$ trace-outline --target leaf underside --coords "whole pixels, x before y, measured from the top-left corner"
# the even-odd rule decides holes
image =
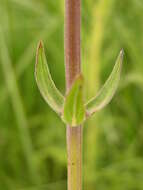
[[[38,87],[41,93],[41,94],[45,100],[50,106],[53,110],[59,114],[61,113],[63,106],[64,102],[64,98],[63,96],[56,87],[54,83],[50,74],[50,73],[47,62],[44,49],[42,42],[40,42],[37,49],[36,61],[35,72],[35,76]]]
[[[96,97],[93,98],[87,102],[86,107],[87,114],[90,116],[91,115],[97,111],[98,111],[105,107],[111,100],[115,93],[118,86],[118,85],[120,78],[121,70],[123,59],[123,54],[124,54],[123,50],[121,50],[119,55],[117,59],[114,67],[109,77],[99,92]]]
[[[72,127],[75,127],[79,125],[84,121],[85,117],[85,109],[83,101],[83,79],[81,75],[79,75],[74,82],[72,86],[65,99],[64,107],[63,112],[62,118],[64,122]]]

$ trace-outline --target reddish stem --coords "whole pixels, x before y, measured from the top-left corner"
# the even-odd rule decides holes
[[[80,54],[80,14],[80,0],[64,0],[66,1],[65,6],[65,56],[66,80],[66,84],[67,90],[69,89],[74,79],[80,72],[80,61],[81,63]]]
[[[81,5],[80,0],[65,0],[65,59],[66,79],[66,90],[68,91],[70,88],[75,78],[79,73],[80,75],[80,65],[81,61],[80,52],[80,33],[81,17],[81,13],[80,9]],[[68,162],[68,190],[81,190],[82,188],[82,126],[73,127],[67,126],[67,142]]]

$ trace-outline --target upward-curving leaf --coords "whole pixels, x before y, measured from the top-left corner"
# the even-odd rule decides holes
[[[63,113],[62,118],[64,122],[72,127],[75,127],[79,125],[84,122],[85,116],[85,109],[83,101],[83,79],[81,75],[79,75],[75,80],[71,88],[66,96],[64,104]]]
[[[107,80],[100,91],[99,92],[96,97],[92,98],[88,103],[87,101],[86,107],[87,115],[91,115],[97,111],[101,110],[104,107],[109,103],[114,95],[118,85],[120,78],[121,70],[123,59],[123,54],[124,54],[123,50],[121,50],[116,62],[116,63],[112,71],[112,72]]]
[[[36,58],[35,75],[36,81],[39,89],[42,95],[46,102],[50,105],[53,110],[60,114],[61,113],[64,101],[64,97],[63,96],[56,87],[54,83],[50,74],[46,58],[44,48],[42,42],[40,42],[38,46]]]

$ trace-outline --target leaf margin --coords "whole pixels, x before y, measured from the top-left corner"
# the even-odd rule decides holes
[[[64,97],[57,88],[53,80],[52,79],[48,65],[45,53],[44,45],[41,39],[38,44],[36,54],[36,58],[35,71],[34,73],[36,82],[41,95],[42,95],[43,98],[46,102],[57,114],[61,115],[62,110],[64,102]],[[43,53],[44,58],[46,63],[43,63],[45,67],[46,71],[47,69],[47,75],[48,73],[47,78],[49,79],[51,87],[55,93],[54,95],[50,94],[49,93],[49,98],[46,94],[46,88],[44,89],[43,90],[40,84],[40,82],[38,78],[38,67],[40,63],[39,62],[38,57],[39,59],[40,49],[42,53],[41,54]],[[59,102],[58,104],[54,97],[55,95],[59,101]],[[44,78],[43,79],[44,81]]]
[[[92,115],[96,112],[101,110],[102,109],[108,104],[109,104],[113,97],[117,89],[120,79],[122,67],[123,59],[124,55],[124,51],[122,48],[117,58],[114,66],[112,70],[112,71],[107,79],[95,97],[91,98],[85,105],[86,109],[86,113],[87,117],[91,116]],[[115,86],[111,96],[109,97],[105,97],[105,99],[101,104],[96,107],[95,105],[93,106],[92,107],[93,102],[95,104],[94,102],[96,102],[97,98],[101,98],[98,96],[102,95],[102,94],[105,89],[109,84],[108,84],[110,81],[111,77],[113,77],[114,72],[117,66],[118,66],[120,67],[116,69],[119,69],[119,72],[115,73],[120,75],[118,76],[117,80],[116,85],[114,84]]]
[[[65,123],[71,127],[76,127],[80,125],[84,122],[86,114],[86,112],[83,100],[83,78],[82,74],[78,74],[75,78],[75,79],[72,84],[65,97],[65,101],[64,103],[62,115],[62,119]],[[75,101],[75,105],[73,105],[72,110],[70,106],[70,110],[69,108],[67,104],[72,103],[72,101]],[[79,102],[82,104],[80,108],[80,111],[82,112],[77,112],[79,111],[76,106],[78,106],[78,104]],[[70,102],[68,102],[71,97],[71,93],[75,94],[74,95],[73,100]],[[67,113],[73,115],[71,116],[73,117],[69,116],[71,118],[66,118],[68,117],[66,112],[70,112],[71,111],[71,113]],[[79,114],[83,114],[82,115],[81,119],[78,118]],[[77,102],[78,101],[78,97],[79,99],[81,101]],[[65,110],[68,109],[69,109],[69,110]],[[77,96],[81,96],[79,97]]]

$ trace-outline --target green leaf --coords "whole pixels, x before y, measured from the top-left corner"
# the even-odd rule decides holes
[[[75,80],[65,99],[64,107],[63,112],[62,118],[64,122],[72,127],[75,127],[79,125],[84,121],[85,117],[85,109],[83,101],[83,79],[81,75],[79,75]]]
[[[38,87],[42,95],[45,100],[51,107],[54,111],[60,114],[61,114],[62,109],[63,107],[64,99],[63,95],[59,92],[54,83],[50,74],[46,58],[44,48],[42,42],[40,42],[37,49],[36,61],[35,72],[35,76]]]
[[[123,50],[121,50],[116,62],[116,63],[112,71],[112,72],[107,80],[99,92],[96,97],[92,98],[88,103],[87,101],[86,107],[87,115],[91,115],[97,111],[98,111],[105,107],[111,100],[115,93],[118,86],[118,85],[120,78],[121,70],[123,59],[123,54],[124,54]]]

